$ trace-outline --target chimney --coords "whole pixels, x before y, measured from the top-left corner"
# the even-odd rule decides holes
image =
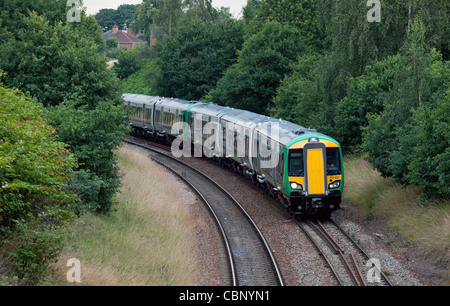
[[[117,33],[119,29],[117,25],[118,24],[115,24],[112,29],[113,34],[114,33]]]

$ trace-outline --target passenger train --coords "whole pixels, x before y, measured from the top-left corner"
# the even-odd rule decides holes
[[[273,118],[243,110],[220,106],[216,104],[133,94],[123,94],[123,103],[129,114],[129,123],[133,129],[133,134],[172,143],[178,140],[176,147],[186,152],[201,152],[200,156],[213,152],[207,157],[212,157],[221,163],[250,178],[253,182],[282,203],[290,214],[302,216],[312,215],[328,217],[340,207],[344,178],[341,147],[337,141],[314,130],[305,128],[285,120]],[[204,132],[208,123],[215,124],[209,134]],[[268,151],[273,165],[267,167]],[[192,150],[186,148],[192,144]],[[178,143],[182,144],[179,148]]]

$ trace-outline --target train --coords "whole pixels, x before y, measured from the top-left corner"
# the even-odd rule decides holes
[[[303,127],[288,121],[270,117],[244,110],[221,106],[211,102],[207,103],[202,102],[135,94],[123,94],[122,99],[129,115],[128,124],[132,126],[132,134],[171,144],[173,156],[211,157],[221,164],[248,177],[253,183],[279,201],[290,214],[297,217],[315,216],[328,218],[340,208],[344,184],[344,176],[341,146],[336,140],[313,129]]]

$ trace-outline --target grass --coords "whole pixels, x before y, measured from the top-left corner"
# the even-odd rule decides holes
[[[390,178],[384,178],[376,171],[372,167],[370,163],[366,162],[363,158],[352,156],[345,159],[345,187],[343,200],[353,205],[357,205],[365,210],[369,219],[376,217],[387,219],[390,229],[403,237],[405,241],[418,246],[427,254],[435,254],[439,260],[448,255],[450,247],[450,200],[443,200],[439,202],[424,202],[419,199],[419,189],[409,186],[405,187],[400,185]]]
[[[124,286],[143,285],[196,285],[196,270],[195,235],[188,206],[183,200],[173,181],[164,169],[141,153],[127,148],[121,148],[118,152],[120,166],[123,174],[121,192],[116,199],[118,203],[114,211],[107,217],[88,214],[82,217],[71,241],[61,260],[52,267],[59,270],[49,283],[59,285],[67,285],[66,274],[69,269],[65,265],[69,258],[78,258],[81,262],[81,285],[120,285]]]

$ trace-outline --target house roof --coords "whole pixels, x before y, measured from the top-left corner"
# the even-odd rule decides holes
[[[144,43],[146,42],[132,35],[126,33],[122,31],[112,32],[114,31],[109,31],[102,34],[104,40],[111,38],[109,37],[111,37],[115,36],[117,39],[119,44],[135,44]]]

